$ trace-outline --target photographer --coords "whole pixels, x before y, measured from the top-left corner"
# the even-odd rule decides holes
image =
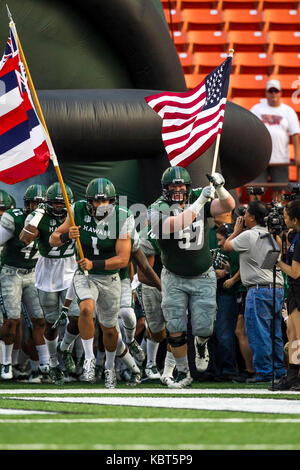
[[[300,343],[300,241],[299,237],[300,231],[300,200],[292,200],[284,209],[284,218],[287,228],[295,231],[294,236],[289,248],[287,258],[287,263],[278,260],[277,265],[282,271],[288,275],[288,280],[289,286],[287,298],[288,315],[289,365],[287,373],[274,387],[275,390],[289,390],[300,391],[299,362],[300,358],[299,355],[300,351],[299,347]]]
[[[273,299],[273,274],[272,269],[261,269],[259,261],[261,254],[257,249],[257,243],[261,235],[268,232],[265,226],[265,219],[267,212],[265,204],[259,201],[251,201],[244,215],[237,218],[233,233],[226,241],[223,248],[224,251],[236,251],[240,253],[240,272],[242,283],[247,289],[245,313],[245,324],[249,343],[253,356],[253,365],[257,376],[247,379],[247,383],[269,382],[272,377],[272,345],[271,330]],[[274,362],[276,378],[281,378],[285,373],[281,324],[281,313],[284,299],[283,282],[283,277],[281,272],[277,270],[276,277],[275,332]],[[244,225],[249,230],[244,231]]]

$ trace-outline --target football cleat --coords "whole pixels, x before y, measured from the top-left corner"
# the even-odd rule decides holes
[[[42,374],[49,374],[49,363],[40,363],[39,365],[39,369]]]
[[[173,376],[165,375],[163,374],[160,378],[160,380],[163,385],[167,385],[167,386],[172,383],[174,383],[175,380]]]
[[[126,384],[130,386],[135,386],[139,384],[141,384],[141,373],[139,372],[132,372],[130,380],[130,381]]]
[[[13,378],[13,374],[12,365],[10,364],[2,364],[1,367],[1,378],[4,380],[11,380]]]
[[[54,383],[57,385],[63,385],[64,383],[64,376],[62,371],[59,366],[54,366],[56,367],[50,367],[49,370],[49,375],[53,383]]]
[[[41,372],[37,369],[37,370],[32,371],[29,377],[28,382],[31,383],[42,383],[42,376]]]
[[[75,374],[76,372],[76,368],[71,352],[68,350],[61,351],[60,346],[61,346],[61,342],[59,342],[57,346],[57,351],[61,353],[65,370],[69,374]]]
[[[128,344],[129,351],[130,353],[138,363],[140,365],[142,364],[145,359],[145,354],[143,350],[136,340],[133,340],[132,342]]]
[[[105,380],[105,387],[109,389],[117,388],[116,387],[117,382],[116,377],[115,370],[106,369],[104,372]]]
[[[175,389],[179,389],[187,387],[191,384],[193,380],[189,372],[185,372],[179,371],[176,378],[174,382],[168,384],[168,388]]]
[[[23,371],[21,367],[18,365],[14,365],[13,368],[13,378],[19,381],[26,380],[28,379],[29,375],[28,373]]]
[[[79,378],[80,381],[84,382],[95,383],[95,374],[96,364],[96,360],[97,359],[94,358],[90,359],[85,359],[83,365],[83,371]]]
[[[156,364],[148,364],[150,365],[146,365],[145,369],[145,373],[148,379],[153,380],[157,380],[161,378],[160,374],[158,371]]]
[[[198,372],[205,372],[207,369],[209,361],[209,354],[207,345],[207,341],[204,343],[198,343],[197,341],[197,337],[194,338],[195,354],[195,365]]]

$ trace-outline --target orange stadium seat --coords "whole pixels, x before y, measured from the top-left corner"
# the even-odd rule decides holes
[[[284,103],[292,107],[297,114],[299,119],[300,119],[300,95],[298,95],[297,99],[293,99],[292,97],[282,97],[281,100]],[[296,102],[299,101],[298,103]]]
[[[229,47],[229,42],[227,33],[223,31],[191,31],[187,33],[188,37],[189,47],[189,52],[210,51],[212,52],[217,51],[223,52],[228,51]]]
[[[295,53],[291,52],[287,53],[279,52],[277,52],[273,54],[273,58],[275,67],[274,72],[276,74],[300,74],[300,53]]]
[[[297,89],[300,89],[300,74],[298,75],[281,74],[277,74],[270,77],[268,78],[272,79],[276,79],[280,81],[282,90],[282,96],[285,97],[290,97],[294,94]]]
[[[294,0],[296,1],[290,0],[261,0],[261,5],[262,9],[297,9],[299,6],[300,1]]]
[[[204,74],[186,74],[185,77],[186,85],[188,89],[192,89],[199,85],[206,75]]]
[[[176,9],[177,4],[177,0],[161,0],[162,5],[164,9],[167,9],[171,7],[172,9]]]
[[[175,31],[173,32],[174,44],[175,46],[177,51],[180,52],[186,52],[188,49],[189,44],[189,40],[186,33],[185,33],[181,31]]]
[[[170,10],[168,9],[164,9],[164,11],[165,17],[170,29],[172,28],[174,30],[181,30],[183,25],[183,23],[182,12],[178,11],[174,9]]]
[[[259,9],[259,8],[261,1],[259,0],[220,0],[219,3],[218,8],[223,10],[228,9],[236,9],[234,8],[241,9],[249,9],[247,10],[254,9]]]
[[[300,14],[299,10],[273,9],[267,9],[263,11],[263,15],[265,23],[265,31],[278,30],[292,30],[296,31],[300,29]]]
[[[253,96],[257,97],[257,98],[265,96],[265,91],[266,83],[269,77],[266,75],[240,75],[234,74],[230,76],[229,89],[229,93],[232,98],[244,96],[248,97]]]
[[[191,9],[196,8],[201,9],[199,8],[213,9],[217,9],[218,7],[218,0],[177,0],[177,9],[183,9],[181,10],[187,9]]]
[[[180,53],[179,52],[179,57],[183,70],[184,74],[193,74],[195,71],[194,55],[184,52]]]
[[[195,52],[194,57],[195,73],[207,74],[209,73],[221,64],[227,57],[227,53],[213,52]]]
[[[262,12],[258,10],[252,9],[254,10],[238,9],[230,9],[224,10],[225,26],[225,31],[240,30],[262,30],[264,25],[264,21],[263,19]]]
[[[234,61],[237,67],[236,73],[251,74],[264,74],[269,75],[274,71],[273,59],[272,55],[265,53],[247,52],[243,52],[235,55],[234,57]]]
[[[223,12],[213,9],[210,10],[206,9],[187,9],[182,11],[183,21],[183,31],[200,30],[222,30],[224,26],[224,21]]]
[[[232,48],[237,52],[257,52],[261,51],[262,52],[266,52],[268,48],[268,34],[264,31],[229,31],[228,33],[230,48]]]
[[[269,53],[278,52],[296,52],[300,51],[300,31],[269,31],[268,35],[269,41]]]
[[[229,100],[232,101],[232,102],[249,110],[256,104],[260,102],[261,100],[261,98],[253,97],[236,97]]]

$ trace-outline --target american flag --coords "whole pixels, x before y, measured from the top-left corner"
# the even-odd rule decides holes
[[[205,78],[197,87],[190,91],[182,93],[170,92],[165,92],[158,94],[149,96],[145,98],[146,102],[160,115],[163,120],[162,127],[162,139],[172,167],[178,165],[185,167],[205,152],[221,132],[223,123],[228,90],[232,58],[230,55],[223,63],[208,75]]]
[[[16,33],[14,29],[10,26],[10,33],[3,57],[0,63],[0,181],[9,184],[13,184],[44,172],[48,165],[50,154],[45,131],[41,124],[33,106],[24,66],[20,58]]]

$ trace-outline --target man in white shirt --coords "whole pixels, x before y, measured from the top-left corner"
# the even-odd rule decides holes
[[[271,79],[267,82],[266,89],[266,99],[252,107],[251,110],[266,126],[271,136],[272,142],[272,152],[269,164],[266,170],[252,182],[259,183],[267,182],[270,175],[270,182],[289,182],[289,155],[288,148],[290,135],[294,146],[295,160],[298,169],[300,166],[299,134],[300,131],[299,122],[296,112],[289,106],[281,102],[281,98],[282,94],[280,80]],[[273,199],[277,199],[280,188],[273,187]]]

